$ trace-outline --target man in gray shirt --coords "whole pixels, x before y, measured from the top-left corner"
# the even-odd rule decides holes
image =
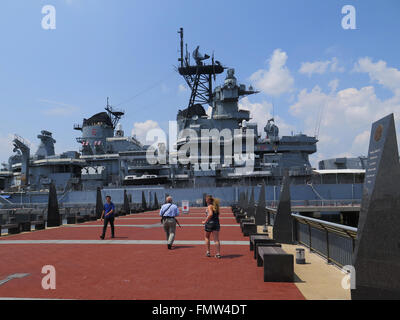
[[[178,207],[174,204],[172,202],[172,197],[168,196],[166,199],[166,203],[162,206],[160,211],[160,215],[162,218],[162,222],[165,232],[166,232],[167,242],[168,249],[171,250],[175,238],[176,226],[177,222],[175,218],[177,216],[179,216],[179,211]]]

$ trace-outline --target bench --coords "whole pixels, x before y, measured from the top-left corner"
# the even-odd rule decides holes
[[[81,224],[90,221],[97,221],[97,217],[93,215],[81,215],[79,214],[75,216],[67,216],[67,224],[71,225],[72,224]]]
[[[118,212],[118,216],[126,216],[128,214],[122,207]]]
[[[250,247],[250,251],[253,251],[256,244],[259,243],[271,243],[271,239],[274,243],[275,242],[274,240],[270,238],[267,234],[253,234],[255,235],[250,235],[249,243]]]
[[[67,216],[67,224],[76,224],[76,216]]]
[[[261,247],[281,247],[281,244],[277,243],[273,240],[271,239],[269,242],[265,241],[261,243],[255,243],[253,253],[253,258],[257,260],[257,264],[259,264],[259,266],[262,266],[262,260],[259,259],[258,254],[258,248]]]
[[[37,230],[44,230],[46,228],[45,221],[41,220],[36,220],[38,221],[31,221],[31,225],[34,225],[36,231]]]
[[[31,216],[31,218],[30,225],[35,227],[35,230],[44,230],[46,226],[45,223],[43,214],[35,214]]]
[[[247,218],[246,214],[242,213],[238,214],[236,216],[236,221],[237,223],[241,223],[242,218],[243,219],[247,219]]]
[[[249,236],[253,234],[257,234],[257,225],[254,223],[250,222],[246,222],[242,224],[242,231],[244,236]]]
[[[294,282],[294,259],[293,255],[285,252],[281,247],[271,246],[257,246],[257,266],[264,266],[264,282]]]
[[[253,218],[243,218],[245,219],[241,219],[240,224],[242,228],[242,224],[245,223],[253,223],[255,222]]]
[[[79,215],[75,216],[75,220],[77,224],[80,224],[86,222],[85,219],[85,217],[78,214]]]
[[[11,223],[13,224],[9,224],[1,225],[0,228],[0,237],[1,235],[1,231],[2,229],[6,229],[8,230],[8,234],[17,234],[21,232],[20,228],[21,227],[17,224]]]
[[[25,221],[27,222],[23,222],[19,223],[20,231],[23,232],[31,232],[31,222],[29,221]]]

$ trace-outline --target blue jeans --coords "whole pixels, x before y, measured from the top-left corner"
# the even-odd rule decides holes
[[[110,223],[111,227],[111,231],[112,235],[113,238],[115,234],[114,231],[114,217],[105,217],[104,220],[104,224],[102,236],[104,238],[105,236],[108,223]]]

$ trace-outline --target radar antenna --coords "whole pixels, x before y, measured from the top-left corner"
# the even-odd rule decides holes
[[[212,105],[213,90],[212,85],[212,80],[216,81],[216,74],[220,74],[223,73],[225,68],[218,62],[214,62],[214,54],[213,52],[211,65],[204,62],[210,58],[210,56],[206,54],[202,55],[199,50],[199,46],[197,46],[192,55],[196,65],[191,65],[190,60],[190,54],[188,53],[187,44],[185,46],[186,50],[184,58],[184,32],[182,27],[178,32],[180,36],[180,58],[177,58],[181,65],[178,69],[179,74],[184,78],[191,91],[191,95],[188,106],[189,108],[196,104],[207,104]]]
[[[116,109],[109,104],[109,97],[107,97],[107,105],[105,109],[111,119],[112,125],[113,125],[113,129],[115,129],[117,124],[121,118],[122,118],[125,113],[123,110],[120,110]]]

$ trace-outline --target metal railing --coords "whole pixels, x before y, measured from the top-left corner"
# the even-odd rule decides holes
[[[327,262],[335,264],[341,267],[353,264],[353,255],[357,233],[357,228],[347,226],[309,217],[303,216],[293,212],[293,240],[309,248],[311,252],[315,252],[325,258]],[[267,209],[266,216],[267,224],[273,226],[276,218],[276,212]]]
[[[293,220],[294,240],[308,247],[310,250],[315,252],[326,258],[328,263],[333,263],[341,267],[348,265],[352,265],[353,255],[355,245],[355,241],[357,233],[357,228],[350,227],[321,220],[302,216],[298,214],[292,214]]]
[[[291,203],[292,208],[295,207],[350,207],[357,207],[361,205],[361,200],[359,199],[341,199],[337,200],[292,200]],[[266,207],[271,208],[277,208],[279,201],[267,201],[266,203]]]

